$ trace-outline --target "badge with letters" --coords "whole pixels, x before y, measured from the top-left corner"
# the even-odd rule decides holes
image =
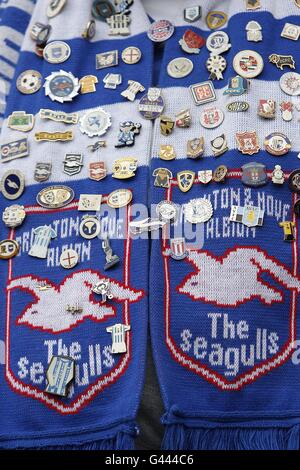
[[[57,395],[62,397],[66,397],[68,393],[68,388],[74,379],[75,375],[75,363],[73,359],[68,357],[60,356],[53,356],[48,367],[46,375],[48,384],[45,390],[48,394]]]
[[[20,226],[24,221],[26,217],[26,212],[24,206],[23,206],[15,204],[8,207],[6,207],[3,213],[2,218],[3,221],[7,227],[14,228]]]
[[[188,192],[191,188],[193,185],[195,178],[195,172],[189,170],[185,170],[177,173],[177,180],[179,188],[182,192]]]
[[[264,218],[264,211],[258,207],[247,205],[243,207],[234,205],[231,208],[230,221],[243,223],[245,225],[249,227],[262,226]]]
[[[113,178],[122,179],[127,179],[135,176],[135,172],[137,169],[137,161],[135,158],[131,157],[124,158],[120,159],[114,161],[112,170],[113,172],[112,176]]]
[[[27,137],[19,140],[7,143],[1,145],[1,162],[3,163],[16,159],[28,156],[29,154],[29,149]]]
[[[202,155],[203,157],[204,149],[204,139],[205,138],[201,137],[199,138],[195,138],[187,141],[187,157],[192,159],[196,159],[201,157]]]
[[[48,180],[51,175],[52,169],[52,165],[51,163],[37,162],[35,168],[34,175],[34,179],[39,182],[44,182]]]
[[[276,132],[270,134],[266,137],[264,142],[265,148],[271,155],[277,156],[281,156],[287,154],[291,148],[291,142],[288,137],[284,134],[282,133]]]
[[[37,142],[48,141],[70,141],[74,139],[73,131],[66,131],[64,132],[36,132],[35,135],[35,139]]]
[[[78,113],[67,113],[60,111],[55,111],[48,109],[40,109],[39,114],[40,118],[42,119],[46,119],[58,122],[62,122],[66,124],[77,124],[79,118]]]

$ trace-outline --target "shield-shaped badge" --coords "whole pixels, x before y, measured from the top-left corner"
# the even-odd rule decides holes
[[[177,173],[177,178],[179,189],[183,192],[188,192],[191,188],[194,182],[195,178],[195,173],[192,171],[188,170],[184,170]]]
[[[37,162],[35,168],[34,175],[34,179],[39,182],[43,182],[48,180],[51,174],[52,169],[52,165],[51,163]]]
[[[190,140],[188,140],[187,145],[187,154],[188,158],[196,159],[202,156],[204,152],[204,139],[202,136],[201,138],[197,138]]]
[[[107,174],[107,171],[105,166],[105,162],[101,161],[102,162],[93,162],[89,164],[89,178],[96,181],[99,181],[105,178]]]
[[[242,166],[242,181],[246,186],[257,187],[262,186],[266,184],[268,180],[268,174],[267,176],[266,166],[263,164],[255,162],[251,162]]]
[[[251,206],[247,206],[249,205],[245,206],[244,207],[243,215],[242,219],[242,223],[248,227],[261,226],[263,222],[263,218],[264,212],[259,207]]]
[[[202,171],[198,171],[198,180],[203,184],[208,184],[212,179],[213,175],[213,171],[211,170],[200,170]]]
[[[202,11],[201,10],[201,6],[195,5],[197,6],[194,6],[188,7],[184,9],[184,20],[188,22],[192,23],[196,21],[201,18]]]
[[[81,170],[83,166],[83,155],[81,154],[66,154],[63,163],[63,171],[70,176],[80,173]]]
[[[253,132],[248,132],[236,133],[236,138],[238,145],[238,149],[241,153],[245,154],[252,155],[259,152],[260,148],[259,146],[258,137],[256,131],[251,131]]]
[[[176,157],[175,151],[173,146],[171,145],[161,145],[159,155],[162,160],[167,160],[167,161],[175,159]]]

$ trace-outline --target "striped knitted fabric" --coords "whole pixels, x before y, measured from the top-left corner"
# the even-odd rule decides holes
[[[0,448],[132,449],[137,431],[135,421],[144,380],[147,330],[149,318],[153,354],[165,408],[163,448],[180,450],[201,449],[299,449],[299,376],[294,342],[297,338],[296,318],[300,285],[298,270],[298,224],[292,208],[297,199],[286,183],[281,186],[270,183],[262,188],[246,188],[241,181],[241,166],[254,160],[265,164],[270,176],[276,164],[280,164],[287,175],[298,166],[297,154],[300,150],[298,99],[289,97],[281,91],[278,81],[283,73],[267,60],[271,53],[292,54],[298,66],[300,59],[298,43],[281,38],[280,33],[286,22],[300,25],[300,11],[293,0],[261,0],[261,9],[247,13],[244,0],[201,1],[202,18],[191,25],[183,20],[183,9],[198,2],[183,0],[135,0],[131,10],[131,34],[127,37],[109,37],[107,24],[97,22],[96,36],[88,43],[80,36],[91,15],[92,0],[69,0],[60,15],[48,20],[46,13],[48,0],[9,0],[0,2],[0,92],[1,144],[15,140],[25,135],[8,128],[6,119],[13,111],[23,110],[36,116],[35,128],[27,134],[31,156],[0,165],[0,178],[7,169],[18,169],[25,175],[26,190],[18,202],[26,207],[27,216],[22,226],[13,231],[1,225],[1,239],[14,238],[20,245],[20,254],[8,261],[0,260],[0,283],[3,294],[0,327]],[[232,48],[224,54],[228,64],[223,80],[214,82],[217,95],[216,105],[225,112],[224,123],[216,130],[201,128],[199,120],[203,107],[195,107],[188,86],[209,79],[205,64],[210,52],[204,47],[198,55],[187,55],[177,43],[188,28],[207,38],[210,32],[204,19],[212,9],[228,14],[228,23],[221,29],[229,35]],[[66,125],[39,119],[40,108],[83,114],[99,105],[112,115],[112,126],[104,137],[108,145],[93,154],[86,149],[93,141],[73,125],[74,141],[65,143],[36,142],[33,134],[38,131],[70,130]],[[78,78],[89,74],[98,75],[97,93],[82,95],[63,105],[51,102],[42,89],[34,95],[22,95],[16,88],[16,79],[26,68],[39,71],[44,79],[52,72],[61,69],[72,72]],[[180,206],[179,221],[170,230],[170,238],[185,235],[189,255],[179,262],[169,257],[170,239],[156,236],[151,242],[145,237],[131,239],[128,235],[128,222],[146,216],[145,207],[149,208],[163,200],[173,201]],[[120,95],[131,79],[137,80],[147,89],[152,86],[160,87],[165,103],[164,114],[173,117],[181,110],[190,108],[193,122],[188,129],[176,128],[168,138],[161,135],[159,121],[145,121],[138,112],[139,93],[133,104]],[[108,226],[112,247],[122,260],[118,266],[104,274],[105,259],[99,239],[85,240],[78,235],[81,215],[77,210],[80,194],[103,194],[101,221]],[[264,57],[264,70],[258,78],[252,80],[248,94],[241,97],[251,105],[247,113],[228,113],[225,106],[233,99],[223,94],[230,78],[236,75],[232,63],[235,53],[252,48]],[[72,53],[68,61],[57,66],[42,60],[35,53],[30,31],[35,21],[52,25],[50,40],[64,40],[70,45]],[[45,392],[47,367],[53,355],[72,356],[76,365],[76,378],[67,398],[56,398]],[[189,193],[180,192],[175,174],[182,170],[213,170],[220,164],[226,165],[230,171],[224,184],[212,182],[204,187],[197,178]],[[54,184],[65,184],[75,191],[75,200],[65,208],[48,211],[37,205],[36,196],[41,189]],[[128,46],[136,46],[142,51],[142,60],[133,66],[120,63],[112,69],[95,70],[95,54],[116,49],[121,53]],[[182,205],[201,197],[211,200],[214,212],[211,221],[193,227],[183,223]],[[40,260],[28,256],[33,228],[50,223],[58,237],[51,241],[47,259]],[[263,227],[250,228],[229,221],[231,206],[251,204],[265,210]],[[262,99],[275,99],[277,104],[289,100],[294,103],[294,119],[284,123],[278,109],[276,120],[263,120],[257,116],[258,101]],[[106,275],[116,287],[116,298],[100,318],[97,303],[90,295],[91,284]],[[264,137],[275,131],[285,133],[292,142],[292,149],[286,157],[273,157],[263,149]],[[175,25],[174,35],[161,47],[155,47],[146,35],[151,21],[166,18]],[[142,129],[133,148],[115,149],[120,122],[124,119],[142,123]],[[235,133],[256,130],[262,150],[254,158],[240,153],[236,148]],[[138,167],[135,178],[122,181],[112,178],[113,161],[126,155],[138,159]],[[114,355],[111,351],[111,337],[105,329],[117,323],[129,325],[126,354]],[[132,204],[112,215],[106,204],[106,196],[117,188],[132,189]],[[194,70],[187,78],[172,79],[166,71],[169,60],[183,55],[193,61]],[[75,151],[84,155],[84,167],[78,175],[68,177],[62,172],[64,154]],[[202,135],[205,141],[204,159],[187,160],[186,141]],[[80,263],[67,273],[59,264],[60,253],[71,246],[79,252]],[[69,301],[83,305],[85,314],[81,321],[66,324],[62,317]],[[169,189],[153,187],[153,172],[160,167],[168,168],[173,176]],[[96,183],[88,178],[89,163],[102,160],[109,171],[106,179]],[[47,183],[37,183],[33,178],[36,162],[52,162],[52,175]],[[253,19],[262,24],[263,42],[251,43],[246,40],[246,24]],[[210,141],[224,133],[230,149],[218,159],[213,156]],[[108,71],[121,74],[124,82],[115,90],[105,90],[102,81]],[[285,243],[279,223],[285,220],[294,221],[296,242]],[[174,145],[176,159],[168,163],[159,159],[160,145]],[[44,294],[36,289],[43,281],[54,286]],[[0,195],[0,213],[10,202]]]

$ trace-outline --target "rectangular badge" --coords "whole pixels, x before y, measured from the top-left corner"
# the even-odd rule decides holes
[[[29,155],[29,150],[27,137],[19,140],[8,143],[1,145],[1,162],[3,163],[19,158],[25,157]]]

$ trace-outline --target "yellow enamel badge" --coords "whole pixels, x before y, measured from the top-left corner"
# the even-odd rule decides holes
[[[192,171],[188,170],[184,170],[177,173],[177,180],[179,188],[182,192],[188,192],[191,188],[194,182],[195,178],[195,173]]]

